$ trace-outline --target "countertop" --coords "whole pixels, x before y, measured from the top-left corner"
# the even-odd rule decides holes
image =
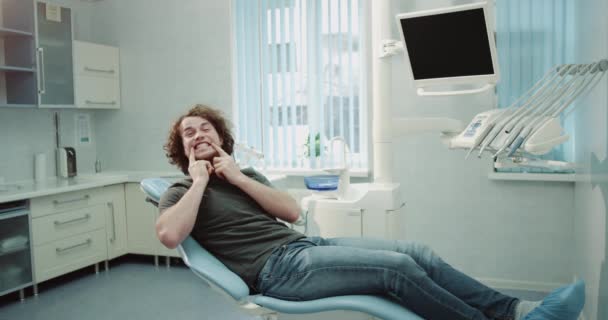
[[[49,177],[44,183],[36,183],[32,180],[26,181],[8,182],[0,186],[0,203],[27,199],[56,194],[106,186],[125,183],[138,183],[145,178],[156,177],[173,178],[177,179],[185,177],[182,173],[178,171],[163,172],[153,171],[109,171],[96,174],[84,174],[71,178],[64,179],[62,178]],[[271,174],[265,176],[271,181],[275,182],[284,178],[284,175]]]

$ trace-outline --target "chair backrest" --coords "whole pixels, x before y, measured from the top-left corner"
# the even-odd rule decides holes
[[[147,200],[157,206],[163,193],[168,189],[171,184],[171,182],[165,179],[161,178],[146,178],[141,181],[140,186],[141,190],[146,194]]]
[[[185,263],[191,270],[214,288],[238,301],[240,301],[249,296],[249,289],[245,282],[237,275],[230,270],[196,241],[192,237],[188,236],[180,245],[178,249]],[[163,193],[171,186],[171,182],[162,178],[148,178],[141,181],[140,185],[142,190],[147,196],[147,200],[157,206]]]

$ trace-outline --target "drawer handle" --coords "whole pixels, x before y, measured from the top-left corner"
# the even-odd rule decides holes
[[[85,71],[101,73],[115,74],[115,70],[113,69],[101,69],[93,68],[86,66],[84,68]]]
[[[114,206],[113,202],[108,202],[107,204],[110,210],[111,215],[112,233],[112,237],[110,238],[110,242],[114,242],[116,239],[116,232],[115,217],[115,213]]]
[[[116,101],[99,101],[85,100],[85,103],[88,104],[105,105],[116,105]]]
[[[85,241],[85,242],[77,244],[63,248],[56,248],[56,253],[59,254],[63,253],[67,251],[81,247],[90,245],[92,242],[92,240],[90,238]]]
[[[53,203],[55,206],[60,205],[76,202],[81,201],[85,201],[89,199],[91,197],[88,195],[84,195],[83,197],[74,199],[60,201],[58,200],[53,200]]]
[[[90,215],[89,214],[85,214],[85,216],[69,220],[60,222],[61,221],[54,221],[54,225],[56,226],[60,226],[63,225],[80,221],[88,220],[90,217]]]
[[[386,210],[387,215],[388,214],[398,211],[405,206],[406,202],[403,202],[398,208],[394,209],[390,209]]]

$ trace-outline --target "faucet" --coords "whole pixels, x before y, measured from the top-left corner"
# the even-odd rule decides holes
[[[340,136],[337,136],[329,140],[329,144],[332,146],[331,150],[333,151],[333,143],[336,141],[341,141],[343,145],[343,167],[325,168],[322,170],[331,174],[335,174],[339,175],[338,190],[337,189],[338,199],[343,199],[347,193],[350,184],[349,167],[347,155],[351,153],[348,145],[344,138]]]

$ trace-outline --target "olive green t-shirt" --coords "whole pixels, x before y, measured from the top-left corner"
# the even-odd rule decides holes
[[[240,276],[249,286],[253,288],[260,271],[273,250],[278,247],[306,236],[289,228],[266,211],[252,198],[242,190],[216,175],[211,175],[205,191],[191,235],[194,239],[234,272]],[[177,203],[192,185],[192,179],[188,178],[173,184],[162,196],[158,207],[161,212]],[[251,168],[241,170],[245,175],[259,182],[272,187],[271,183],[262,175]]]

